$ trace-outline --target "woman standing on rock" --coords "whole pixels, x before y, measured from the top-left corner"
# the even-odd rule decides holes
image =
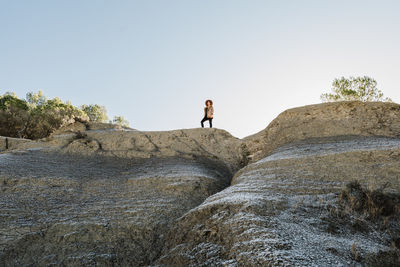
[[[212,122],[214,110],[213,108],[213,104],[212,100],[206,100],[205,105],[207,106],[204,109],[204,117],[201,121],[201,125],[203,129],[204,127],[204,122],[208,120],[209,120],[209,124],[211,129],[212,127]]]

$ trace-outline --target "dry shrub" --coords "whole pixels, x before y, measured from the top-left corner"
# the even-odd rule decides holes
[[[367,266],[400,266],[400,194],[388,193],[384,192],[385,186],[374,190],[363,187],[358,181],[354,181],[347,184],[340,194],[339,199],[340,209],[330,214],[335,214],[335,219],[342,222],[348,220],[356,231],[366,231],[366,227],[377,229],[388,234],[389,239],[385,241],[392,245],[392,250],[380,251],[376,253],[370,253],[361,257],[355,242],[351,249],[351,254],[354,260],[362,262]]]
[[[85,139],[87,138],[87,134],[83,132],[79,131],[77,133],[76,131],[75,138],[76,139]]]
[[[358,242],[354,241],[351,248],[351,252],[352,258],[356,261],[360,261],[360,257],[357,245],[357,243]]]
[[[378,253],[374,253],[367,255],[366,260],[365,258],[364,262],[366,266],[375,267],[389,267],[400,266],[400,254],[399,249],[391,249],[393,250],[385,251],[379,251]]]
[[[361,185],[358,181],[354,181],[347,184],[346,186],[340,194],[339,198],[340,202],[348,211],[353,212],[361,213],[367,215],[371,219],[376,219],[384,217],[393,216],[396,214],[399,214],[400,208],[400,197],[398,194],[386,193],[383,192],[384,187],[375,190],[371,190],[363,187]]]

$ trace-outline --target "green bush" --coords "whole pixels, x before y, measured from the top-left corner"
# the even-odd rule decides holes
[[[46,100],[36,105],[31,105],[30,116],[26,130],[26,137],[32,139],[36,139],[46,137],[59,128],[67,124],[72,123],[78,120],[81,121],[86,121],[89,119],[85,112],[75,107],[69,103],[64,103],[58,98],[53,98],[55,99]]]
[[[103,123],[107,122],[108,118],[106,109],[104,106],[100,106],[100,105],[95,104],[93,105],[83,105],[80,107],[82,111],[86,113],[88,116],[90,121],[95,122],[99,122]]]
[[[92,105],[83,105],[79,108],[74,106],[69,102],[63,102],[60,98],[47,99],[40,90],[38,93],[29,92],[26,96],[26,100],[18,98],[14,93],[7,93],[0,97],[0,135],[5,136],[22,138],[37,139],[46,137],[62,126],[78,121],[83,122],[91,121],[96,122],[105,122],[108,120],[105,107],[96,104]],[[121,116],[115,116],[113,122],[124,126],[128,126],[128,122]]]
[[[112,123],[114,124],[121,125],[123,127],[129,127],[129,122],[126,120],[125,119],[123,116],[114,116]]]
[[[24,137],[24,130],[26,129],[26,125],[29,118],[29,107],[27,102],[18,98],[15,94],[7,93],[0,97],[0,135],[15,137]]]
[[[365,102],[372,101],[385,101],[389,102],[393,101],[389,98],[385,98],[382,92],[377,87],[377,81],[367,76],[363,77],[355,77],[335,79],[332,84],[332,93],[326,93],[321,95],[321,99],[323,102],[346,101],[361,101]]]

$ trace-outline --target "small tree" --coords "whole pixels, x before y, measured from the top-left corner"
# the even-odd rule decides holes
[[[32,92],[26,95],[26,100],[18,98],[16,94],[8,93],[0,96],[0,135],[23,138],[37,139],[49,136],[53,132],[64,125],[75,122],[76,120],[83,121],[88,121],[88,116],[83,111],[77,108],[70,103],[64,103],[59,98],[49,99],[46,98],[40,90],[37,94]]]
[[[119,125],[123,127],[129,127],[129,122],[126,120],[125,120],[123,116],[114,116],[112,123]]]
[[[59,128],[67,124],[75,122],[77,120],[83,121],[88,119],[86,113],[69,103],[65,103],[57,97],[52,99],[48,99],[42,95],[42,96],[38,98],[34,95],[40,96],[40,91],[39,94],[31,93],[27,94],[27,100],[30,105],[29,117],[24,130],[25,136],[32,139],[36,139],[46,137]],[[29,95],[34,97],[30,99]]]
[[[14,137],[25,137],[24,132],[29,115],[29,107],[28,103],[24,100],[19,98],[13,93],[6,93],[0,97],[0,135]]]
[[[80,107],[82,111],[84,111],[88,116],[90,121],[95,122],[99,122],[104,123],[108,120],[106,108],[104,106],[100,106],[100,105],[95,104],[93,105],[83,105]]]
[[[374,101],[385,101],[389,102],[393,101],[389,98],[385,98],[382,92],[377,87],[377,81],[367,76],[363,77],[355,77],[335,79],[332,84],[332,93],[328,93],[322,94],[320,98],[323,102],[346,101],[361,101],[365,102]]]

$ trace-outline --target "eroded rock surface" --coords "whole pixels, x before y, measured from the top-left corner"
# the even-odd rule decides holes
[[[28,139],[16,138],[6,137],[0,136],[0,152],[3,151],[5,151],[7,149],[13,149],[24,143],[28,143],[32,141]]]
[[[400,139],[369,137],[339,137],[308,140],[283,146],[267,157],[247,166],[238,172],[233,179],[231,186],[210,197],[206,201],[183,216],[169,233],[163,255],[156,263],[162,266],[324,266],[331,265],[338,266],[361,265],[351,252],[356,249],[359,258],[372,257],[380,251],[392,250],[391,237],[384,229],[376,229],[366,223],[366,231],[356,232],[351,225],[338,225],[331,217],[331,212],[337,205],[338,194],[345,183],[358,179],[362,183],[377,188],[386,184],[386,190],[393,192],[400,192]],[[399,231],[400,220],[397,218],[391,221]]]
[[[248,148],[252,162],[262,159],[268,155],[277,148],[285,144],[311,138],[353,135],[362,136],[383,136],[400,138],[400,105],[395,103],[369,102],[334,102],[300,107],[287,110],[283,112],[269,124],[267,128],[254,135],[243,138]]]
[[[44,148],[59,153],[76,154],[90,156],[101,156],[123,158],[149,158],[154,157],[161,158],[168,157],[191,158],[204,157],[224,162],[230,169],[233,173],[243,166],[247,164],[247,156],[243,142],[239,139],[234,137],[224,130],[216,129],[190,129],[167,131],[156,131],[144,132],[130,129],[126,130],[108,129],[100,129],[84,131],[79,130],[70,132],[62,133],[42,140],[20,144],[17,149],[33,149]]]
[[[0,139],[0,263],[9,266],[33,265],[38,266],[270,266],[335,266],[362,265],[376,262],[367,259],[385,259],[384,254],[400,244],[399,218],[385,217],[382,226],[351,214],[339,219],[340,193],[344,186],[355,179],[368,188],[383,188],[385,193],[400,194],[400,106],[392,103],[341,102],[309,106],[288,110],[279,115],[265,130],[241,140],[220,129],[192,129],[161,132],[146,132],[100,124],[77,123],[61,129],[48,138],[36,141],[12,139],[8,151],[3,146],[5,138]],[[399,235],[394,241],[393,231]]]
[[[204,199],[229,185],[233,171],[240,167],[240,141],[224,131],[215,129],[211,130],[200,129],[169,132],[151,132],[98,130],[56,135],[46,140],[23,143],[15,150],[0,154],[0,184],[1,188],[0,203],[0,261],[8,266],[35,265],[41,266],[56,265],[74,266],[79,265],[92,266],[96,265],[141,266],[149,264],[157,258],[163,246],[166,234],[176,219],[192,208],[199,205]],[[198,135],[196,140],[192,135]]]

